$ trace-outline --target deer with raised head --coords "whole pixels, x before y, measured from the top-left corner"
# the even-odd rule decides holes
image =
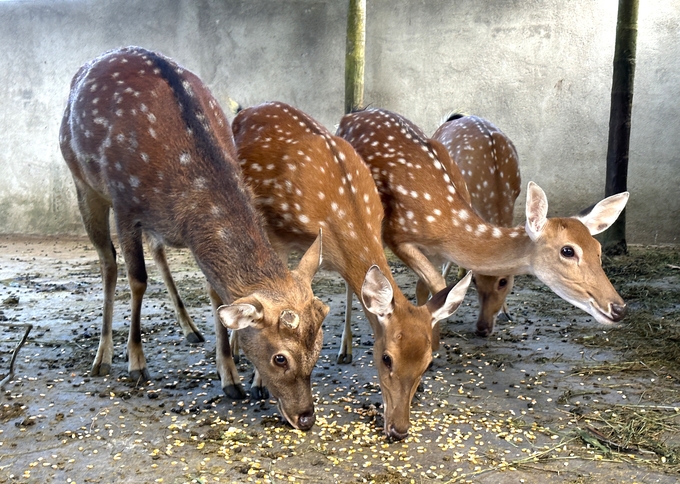
[[[311,373],[319,356],[323,340],[322,322],[329,308],[312,295],[311,281],[321,262],[321,237],[311,245],[296,270],[290,272],[270,245],[238,166],[231,128],[220,106],[197,76],[162,55],[134,46],[108,52],[83,66],[74,77],[60,133],[60,148],[74,178],[80,211],[87,232],[99,255],[104,287],[104,306],[101,338],[91,373],[96,376],[110,373],[112,361],[112,313],[118,266],[109,228],[109,211],[113,209],[116,229],[126,265],[131,293],[131,321],[127,346],[129,375],[136,381],[150,379],[141,342],[140,312],[147,281],[142,237],[145,232],[152,238],[155,253],[161,246],[188,247],[207,280],[215,312],[217,367],[224,393],[233,398],[245,397],[230,351],[227,328],[240,331],[241,344],[273,395],[277,398],[280,412],[295,428],[307,430],[315,421],[311,387]]]
[[[615,221],[627,202],[628,193],[613,195],[599,202],[586,214],[568,218],[547,218],[548,203],[544,191],[532,181],[527,185],[526,224],[511,228],[496,226],[483,220],[462,197],[447,168],[450,164],[448,151],[437,141],[425,138],[420,130],[402,116],[382,109],[368,109],[343,116],[337,134],[349,141],[370,167],[379,190],[386,213],[383,229],[383,236],[387,246],[412,269],[434,294],[445,286],[444,278],[427,258],[447,260],[479,273],[489,275],[504,275],[533,274],[562,298],[592,315],[600,323],[620,322],[626,312],[626,305],[611,284],[601,266],[601,246],[592,236],[605,230]]]
[[[521,182],[517,152],[511,140],[493,124],[482,118],[453,113],[435,132],[431,138],[442,143],[455,163],[445,167],[450,174],[459,169],[469,192],[469,200],[463,190],[458,190],[464,200],[468,202],[481,218],[494,226],[511,227],[513,223],[514,204],[521,191]],[[477,273],[472,277],[477,290],[480,310],[476,326],[476,334],[485,337],[492,334],[497,316],[503,310],[507,315],[506,298],[511,291],[514,281],[514,275],[489,276]],[[441,159],[442,164],[448,160]]]
[[[256,196],[255,202],[266,222],[266,229],[273,246],[285,261],[292,250],[305,250],[314,240],[314,235],[322,228],[324,236],[324,267],[337,272],[345,279],[348,290],[346,319],[339,359],[348,362],[351,357],[351,338],[350,317],[352,292],[357,295],[374,332],[374,357],[384,401],[384,431],[390,437],[397,440],[405,438],[409,428],[410,403],[422,376],[432,359],[432,328],[436,321],[447,317],[455,311],[463,299],[471,278],[467,276],[456,286],[442,287],[426,305],[417,307],[410,304],[395,283],[385,256],[381,236],[383,210],[379,196],[368,168],[348,142],[334,136],[306,114],[284,103],[267,103],[240,111],[233,121],[233,131],[244,178]]]

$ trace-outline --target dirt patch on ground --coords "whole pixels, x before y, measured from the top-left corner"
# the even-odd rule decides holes
[[[149,261],[150,282],[143,310],[144,346],[153,380],[142,387],[128,380],[124,358],[129,310],[126,277],[121,266],[114,324],[114,368],[110,378],[88,377],[99,339],[102,293],[96,254],[87,240],[67,238],[37,239],[2,237],[0,243],[0,321],[35,325],[16,362],[16,375],[0,392],[0,482],[168,482],[336,482],[415,483],[428,482],[562,482],[566,483],[677,482],[680,475],[680,310],[680,249],[632,247],[630,255],[605,260],[606,270],[632,310],[622,325],[606,327],[558,298],[532,277],[519,277],[508,301],[512,321],[501,321],[491,339],[475,338],[476,297],[472,288],[462,308],[442,326],[443,343],[413,405],[411,435],[403,442],[391,443],[382,434],[381,399],[372,360],[372,335],[356,302],[354,316],[354,363],[335,365],[344,312],[344,283],[337,275],[323,271],[316,276],[315,293],[332,307],[325,324],[325,344],[312,381],[317,401],[317,426],[304,434],[282,423],[272,401],[231,401],[222,395],[215,371],[212,317],[200,274],[187,251],[169,251],[169,260],[185,302],[207,341],[197,346],[184,342],[159,274]],[[0,326],[0,379],[7,374],[12,353],[23,333],[23,327]],[[413,296],[416,281],[411,272],[394,262],[395,276],[405,294]],[[243,358],[238,369],[246,381],[252,376],[252,365]]]

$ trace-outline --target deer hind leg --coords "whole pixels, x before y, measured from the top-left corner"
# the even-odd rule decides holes
[[[233,359],[229,342],[229,338],[228,329],[221,322],[217,312],[217,308],[222,305],[222,300],[210,285],[208,285],[208,291],[211,301],[215,321],[216,343],[216,363],[218,374],[220,378],[223,391],[229,398],[236,399],[245,399],[247,395],[243,388]]]
[[[173,304],[179,324],[188,343],[201,343],[206,340],[194,323],[187,310],[179,294],[167,262],[165,248],[161,241],[152,236],[148,236],[147,239],[149,248],[151,252],[156,265],[161,273],[163,279]]]
[[[118,234],[121,248],[126,263],[128,279],[131,293],[131,306],[130,327],[127,345],[128,369],[130,377],[133,381],[142,382],[150,380],[150,375],[148,371],[142,345],[141,334],[141,310],[143,299],[147,286],[147,274],[144,260],[142,232],[140,227],[121,219],[119,215],[117,219]]]
[[[98,349],[90,372],[91,376],[101,376],[108,375],[111,370],[113,351],[112,324],[114,299],[117,280],[117,266],[115,249],[111,239],[109,222],[110,204],[89,188],[80,186],[76,182],[78,204],[86,231],[98,254],[103,284],[104,297],[102,327]]]
[[[351,319],[352,307],[353,293],[346,281],[346,303],[345,320],[340,347],[337,359],[337,364],[350,364],[353,358],[352,351],[352,338],[353,338],[351,326]]]

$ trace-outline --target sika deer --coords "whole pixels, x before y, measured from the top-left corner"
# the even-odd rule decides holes
[[[240,331],[242,345],[280,405],[281,414],[296,428],[308,430],[315,423],[310,377],[322,345],[321,324],[329,308],[311,294],[311,280],[321,261],[321,238],[312,245],[295,271],[289,272],[270,245],[241,177],[230,127],[222,109],[198,77],[159,54],[136,47],[111,51],[83,66],[74,77],[60,135],[61,150],[73,176],[85,228],[100,257],[105,293],[102,334],[91,374],[104,375],[110,373],[112,358],[112,315],[117,269],[109,225],[109,211],[113,208],[118,236],[127,269],[133,299],[128,346],[130,376],[137,381],[150,379],[141,343],[140,310],[148,279],[143,258],[142,232],[150,234],[156,244],[189,248],[208,281],[216,315],[217,366],[224,392],[235,399],[245,397],[229,348],[227,328]]]
[[[547,199],[542,189],[532,182],[527,185],[526,225],[512,228],[499,227],[483,221],[461,196],[448,171],[449,155],[438,141],[426,139],[418,129],[400,115],[382,109],[371,109],[346,115],[340,123],[338,134],[348,140],[369,165],[379,190],[386,213],[382,234],[388,247],[422,278],[433,294],[445,286],[443,278],[427,258],[442,258],[482,274],[495,275],[533,274],[564,299],[592,315],[599,323],[619,322],[625,316],[626,306],[602,270],[600,244],[591,236],[605,230],[613,223],[626,204],[628,193],[617,194],[601,201],[587,214],[571,218],[547,218]]]
[[[496,226],[511,227],[513,222],[513,213],[515,201],[521,190],[521,184],[517,152],[511,140],[489,121],[478,117],[456,114],[451,116],[437,129],[431,138],[442,143],[455,163],[446,167],[448,173],[460,170],[467,186],[471,200],[464,198],[485,221]],[[514,280],[514,275],[490,276],[475,273],[473,280],[477,289],[480,311],[475,332],[480,336],[489,336],[493,331],[497,314],[502,310],[507,313],[505,299],[512,289]],[[447,160],[441,159],[442,164]]]
[[[347,142],[332,135],[306,114],[284,103],[268,103],[241,111],[233,121],[234,134],[244,178],[256,195],[256,205],[263,214],[271,242],[285,261],[292,250],[304,250],[313,242],[315,233],[322,227],[324,236],[324,266],[339,273],[346,281],[349,294],[343,341],[339,359],[351,358],[351,329],[349,325],[349,313],[351,309],[351,289],[359,299],[375,334],[374,355],[384,399],[385,434],[394,439],[404,439],[408,433],[410,403],[422,376],[431,361],[432,327],[435,322],[452,314],[462,301],[471,277],[467,277],[455,287],[442,288],[424,307],[413,307],[396,286],[386,259],[380,235],[383,211],[379,195],[367,166]]]

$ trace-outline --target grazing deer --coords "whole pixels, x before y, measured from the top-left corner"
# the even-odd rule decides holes
[[[109,226],[109,210],[113,209],[119,242],[125,260],[132,297],[128,351],[130,376],[135,380],[150,379],[141,343],[140,312],[147,281],[141,234],[147,233],[158,246],[188,247],[208,281],[216,318],[217,367],[224,393],[233,398],[245,397],[230,351],[227,329],[239,330],[243,348],[278,401],[280,412],[296,428],[308,430],[315,421],[310,378],[322,346],[322,322],[329,308],[311,294],[311,280],[321,262],[321,238],[315,240],[295,271],[289,272],[269,243],[241,176],[230,126],[221,108],[197,76],[162,55],[136,47],[110,51],[82,67],[74,77],[60,133],[61,150],[73,176],[85,228],[98,253],[104,282],[104,303],[102,333],[91,375],[104,375],[110,373],[113,352],[112,317],[117,267]]]
[[[322,228],[324,236],[324,267],[337,272],[345,279],[348,290],[346,320],[339,360],[351,362],[351,339],[350,316],[352,291],[359,299],[375,334],[374,355],[384,401],[384,431],[390,437],[397,440],[405,438],[408,432],[410,403],[422,376],[431,361],[432,327],[435,322],[452,314],[462,301],[471,277],[467,277],[456,286],[442,288],[425,306],[417,307],[410,304],[395,283],[385,256],[381,238],[383,211],[380,198],[368,168],[346,140],[335,137],[305,113],[283,103],[268,103],[241,111],[233,120],[233,130],[244,179],[256,196],[255,203],[264,217],[268,235],[273,246],[285,261],[292,250],[305,250],[314,240],[314,235]]]
[[[542,189],[532,181],[528,184],[526,206],[526,225],[512,228],[501,227],[485,222],[462,197],[448,170],[450,163],[448,153],[438,141],[426,139],[414,125],[400,115],[382,109],[371,109],[344,115],[337,133],[349,141],[370,167],[379,190],[386,213],[383,229],[383,236],[387,246],[423,280],[430,292],[435,293],[445,286],[444,278],[427,258],[448,260],[479,273],[489,275],[533,274],[561,297],[592,315],[600,323],[620,322],[626,312],[626,305],[611,284],[601,267],[601,246],[592,236],[605,230],[615,221],[628,200],[628,193],[617,194],[600,201],[589,213],[570,218],[547,218],[547,199]]]
[[[517,152],[511,140],[495,126],[487,120],[474,116],[453,114],[435,132],[431,138],[442,143],[455,163],[446,166],[446,171],[450,173],[460,170],[470,196],[467,200],[461,191],[462,196],[485,221],[495,226],[511,227],[513,222],[513,213],[515,201],[521,190],[521,182]],[[492,334],[497,316],[502,309],[507,315],[506,298],[513,288],[514,275],[489,276],[475,273],[473,279],[477,290],[480,309],[475,332],[480,336],[486,337]],[[449,160],[441,159],[442,164]]]

